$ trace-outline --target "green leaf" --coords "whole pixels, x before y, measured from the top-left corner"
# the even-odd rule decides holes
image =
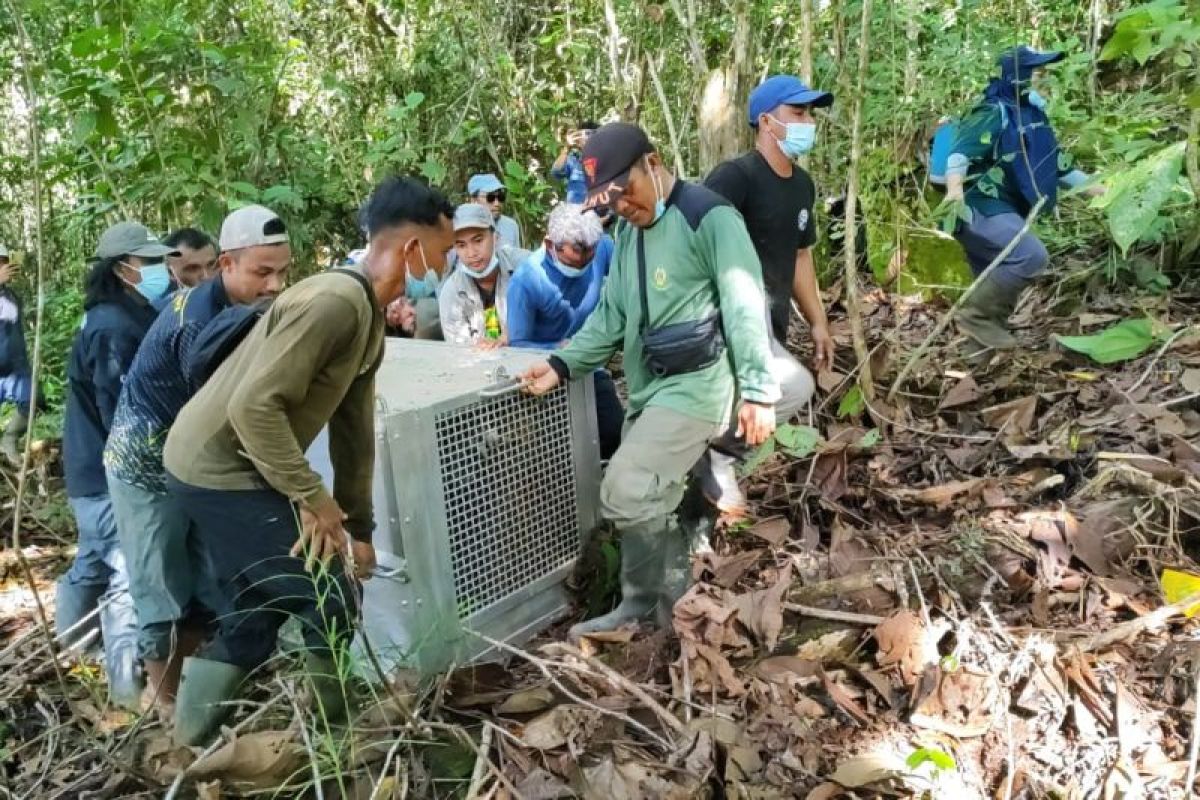
[[[1155,324],[1149,318],[1123,321],[1097,334],[1081,336],[1056,336],[1057,341],[1066,348],[1086,355],[1101,364],[1110,364],[1138,357],[1152,347],[1159,336],[1155,329]]]
[[[821,435],[817,429],[807,426],[785,424],[780,426],[775,430],[774,438],[780,450],[791,456],[798,458],[804,458],[813,453],[821,439]]]
[[[1154,229],[1162,207],[1176,190],[1176,185],[1182,170],[1187,142],[1181,141],[1141,160],[1128,169],[1109,177],[1107,194],[1097,201],[1097,206],[1105,208],[1108,225],[1114,240],[1124,254],[1131,246]]]
[[[299,209],[303,204],[303,198],[290,186],[281,184],[270,187],[262,192],[261,201],[266,204],[274,204]]]
[[[872,429],[864,434],[858,442],[858,447],[864,449],[873,447],[877,445],[881,438],[881,432],[877,429]]]
[[[229,184],[229,188],[234,191],[244,199],[257,200],[259,197],[259,190],[252,184],[241,181],[236,181]]]
[[[407,94],[404,101],[409,110],[413,110],[420,106],[425,99],[424,93],[415,91]]]
[[[866,404],[861,388],[856,384],[842,397],[837,410],[837,416],[840,418],[859,415],[864,411]]]
[[[753,452],[745,461],[741,466],[740,471],[743,476],[751,474],[759,468],[771,456],[775,453],[776,445],[776,439],[773,437],[768,439]]]
[[[957,764],[954,758],[949,754],[936,747],[925,747],[913,752],[906,761],[906,766],[910,769],[915,769],[928,762],[933,764],[938,770],[953,771],[957,770]]]
[[[441,183],[447,172],[446,168],[441,164],[432,158],[427,158],[420,168],[421,174],[427,178],[432,183],[436,185]]]
[[[505,175],[516,179],[523,180],[528,177],[528,171],[517,161],[510,159],[505,162],[504,170]]]

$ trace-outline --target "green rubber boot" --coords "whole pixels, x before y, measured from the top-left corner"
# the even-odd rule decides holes
[[[1019,344],[1008,328],[1007,320],[1012,313],[1025,285],[1014,285],[998,282],[993,275],[984,281],[979,285],[958,312],[956,320],[960,329],[984,350],[993,349],[997,350],[1014,348]]]
[[[247,673],[239,667],[223,662],[189,656],[184,661],[176,704],[174,731],[174,741],[177,746],[197,746],[208,743],[232,710],[225,703],[235,697],[239,688]]]
[[[617,608],[607,614],[575,625],[569,631],[570,638],[575,641],[583,634],[614,630],[629,622],[639,622],[653,618],[659,603],[659,592],[664,579],[664,563],[666,539],[671,527],[668,520],[664,519],[656,522],[629,528],[622,532],[621,545],[621,583],[622,599]]]
[[[305,656],[305,667],[307,679],[310,689],[310,706],[312,711],[320,720],[333,724],[343,723],[347,718],[352,695],[351,677],[342,675],[334,658],[330,655],[308,652]]]

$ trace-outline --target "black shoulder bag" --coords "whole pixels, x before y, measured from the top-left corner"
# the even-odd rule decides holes
[[[661,378],[703,370],[720,360],[724,353],[725,345],[721,314],[718,310],[706,319],[689,321],[658,327],[651,327],[648,305],[644,233],[640,228],[637,232],[637,257],[641,315],[640,334],[645,364],[655,377]]]

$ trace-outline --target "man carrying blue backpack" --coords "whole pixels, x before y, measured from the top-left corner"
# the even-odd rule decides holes
[[[1017,244],[975,290],[960,310],[956,322],[973,342],[970,355],[976,360],[995,350],[1015,347],[1017,343],[1006,323],[1025,287],[1045,268],[1049,258],[1045,247],[1031,230],[1021,234],[1026,217],[1042,198],[1041,215],[1047,214],[1055,205],[1058,187],[1077,188],[1090,179],[1080,170],[1064,168],[1060,163],[1058,141],[1045,113],[1047,102],[1036,87],[1044,68],[1066,58],[1063,52],[1041,52],[1022,45],[1004,52],[999,59],[1000,77],[992,79],[975,109],[955,125],[945,172],[946,202],[956,206],[960,218],[953,236],[963,245],[971,269],[977,278],[1017,236]],[[1095,183],[1086,190],[1091,195],[1103,194],[1104,186]],[[935,138],[934,161],[939,147]]]

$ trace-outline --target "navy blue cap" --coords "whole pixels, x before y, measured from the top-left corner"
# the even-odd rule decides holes
[[[1027,79],[1035,69],[1064,60],[1067,55],[1061,51],[1039,51],[1025,45],[1021,45],[1005,51],[1000,55],[997,61],[1003,75],[1023,79]]]
[[[770,112],[781,105],[803,105],[817,107],[829,107],[835,99],[831,93],[810,88],[797,77],[789,75],[776,75],[768,78],[751,92],[748,105],[748,121],[751,127],[757,127],[759,115]]]

